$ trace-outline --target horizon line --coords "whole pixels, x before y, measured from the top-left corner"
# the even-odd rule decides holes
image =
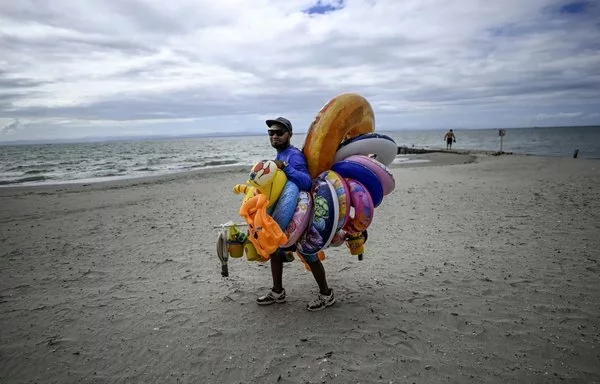
[[[0,146],[13,145],[26,145],[62,143],[81,143],[111,141],[124,141],[168,139],[199,138],[221,138],[231,136],[239,137],[260,136],[264,135],[264,132],[250,131],[235,131],[237,132],[221,133],[216,132],[210,133],[196,133],[176,135],[151,135],[109,136],[90,136],[73,138],[35,139],[24,139],[3,141],[0,136]],[[478,130],[517,129],[538,129],[561,128],[600,128],[600,125],[557,125],[555,126],[534,126],[483,128],[460,128],[457,130]],[[457,128],[406,128],[408,129],[384,130],[376,130],[376,132],[393,132],[428,131],[452,129],[456,132]],[[295,134],[306,135],[307,131],[302,132],[295,132]]]

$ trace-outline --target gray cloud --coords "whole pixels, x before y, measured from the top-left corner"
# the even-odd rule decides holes
[[[525,125],[537,116],[544,116],[543,121],[553,125],[573,116],[595,118],[591,112],[600,108],[600,8],[590,2],[582,14],[566,14],[559,9],[567,1],[535,0],[525,3],[513,0],[483,6],[476,0],[462,0],[451,5],[440,0],[427,5],[416,0],[399,3],[391,0],[350,2],[341,10],[311,17],[300,12],[312,6],[310,1],[294,0],[283,3],[266,0],[250,5],[197,1],[110,0],[105,2],[48,0],[0,3],[0,44],[4,49],[0,64],[0,122],[10,123],[16,118],[51,122],[47,135],[67,135],[75,120],[79,131],[89,121],[89,135],[96,134],[98,122],[113,121],[122,124],[151,121],[164,122],[164,129],[173,132],[181,119],[198,121],[198,130],[214,129],[200,123],[212,118],[229,119],[249,128],[265,115],[286,113],[305,123],[335,94],[350,91],[359,92],[371,100],[379,120],[389,127],[396,118],[408,126],[446,124],[449,115],[479,125],[478,111],[485,110],[496,123]],[[18,132],[25,137],[27,129]]]
[[[23,88],[33,88],[37,86],[41,85],[48,82],[29,79],[23,78],[12,78],[5,75],[7,75],[4,71],[0,70],[0,89],[5,90],[10,89],[17,90]],[[0,97],[8,95],[14,97],[18,96],[20,94],[13,93],[13,94],[1,92]]]
[[[5,134],[3,135],[11,134],[17,131],[17,130],[25,128],[26,125],[22,124],[18,119],[15,120],[3,126],[0,126],[0,134]]]

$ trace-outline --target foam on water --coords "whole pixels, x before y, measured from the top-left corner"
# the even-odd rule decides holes
[[[407,156],[402,155],[398,155],[393,161],[392,164],[400,165],[407,164],[425,163],[430,162],[430,160],[424,159],[414,159]]]

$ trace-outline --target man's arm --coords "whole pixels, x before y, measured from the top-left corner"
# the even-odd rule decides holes
[[[302,154],[298,153],[293,153],[289,158],[287,167],[283,168],[283,169],[286,174],[287,178],[293,182],[298,186],[300,190],[309,191],[312,185],[312,180],[308,171],[307,164],[305,159]]]

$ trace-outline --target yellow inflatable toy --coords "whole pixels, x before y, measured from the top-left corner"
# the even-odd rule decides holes
[[[335,97],[322,107],[309,127],[303,148],[303,152],[306,157],[311,178],[315,178],[322,172],[330,169],[334,163],[336,152],[340,143],[346,139],[375,131],[375,125],[374,112],[369,102],[363,97],[354,93],[346,93]]]
[[[283,171],[277,168],[276,163],[270,160],[265,160],[259,162],[252,167],[248,181],[244,184],[238,184],[233,187],[233,193],[238,194],[246,194],[241,204],[244,204],[251,198],[260,193],[266,195],[268,202],[267,208],[276,203],[287,181],[287,177]]]
[[[247,260],[250,261],[264,262],[268,261],[268,258],[264,258],[260,255],[258,253],[255,247],[252,242],[248,241],[248,242],[244,244],[244,250],[246,254]]]

